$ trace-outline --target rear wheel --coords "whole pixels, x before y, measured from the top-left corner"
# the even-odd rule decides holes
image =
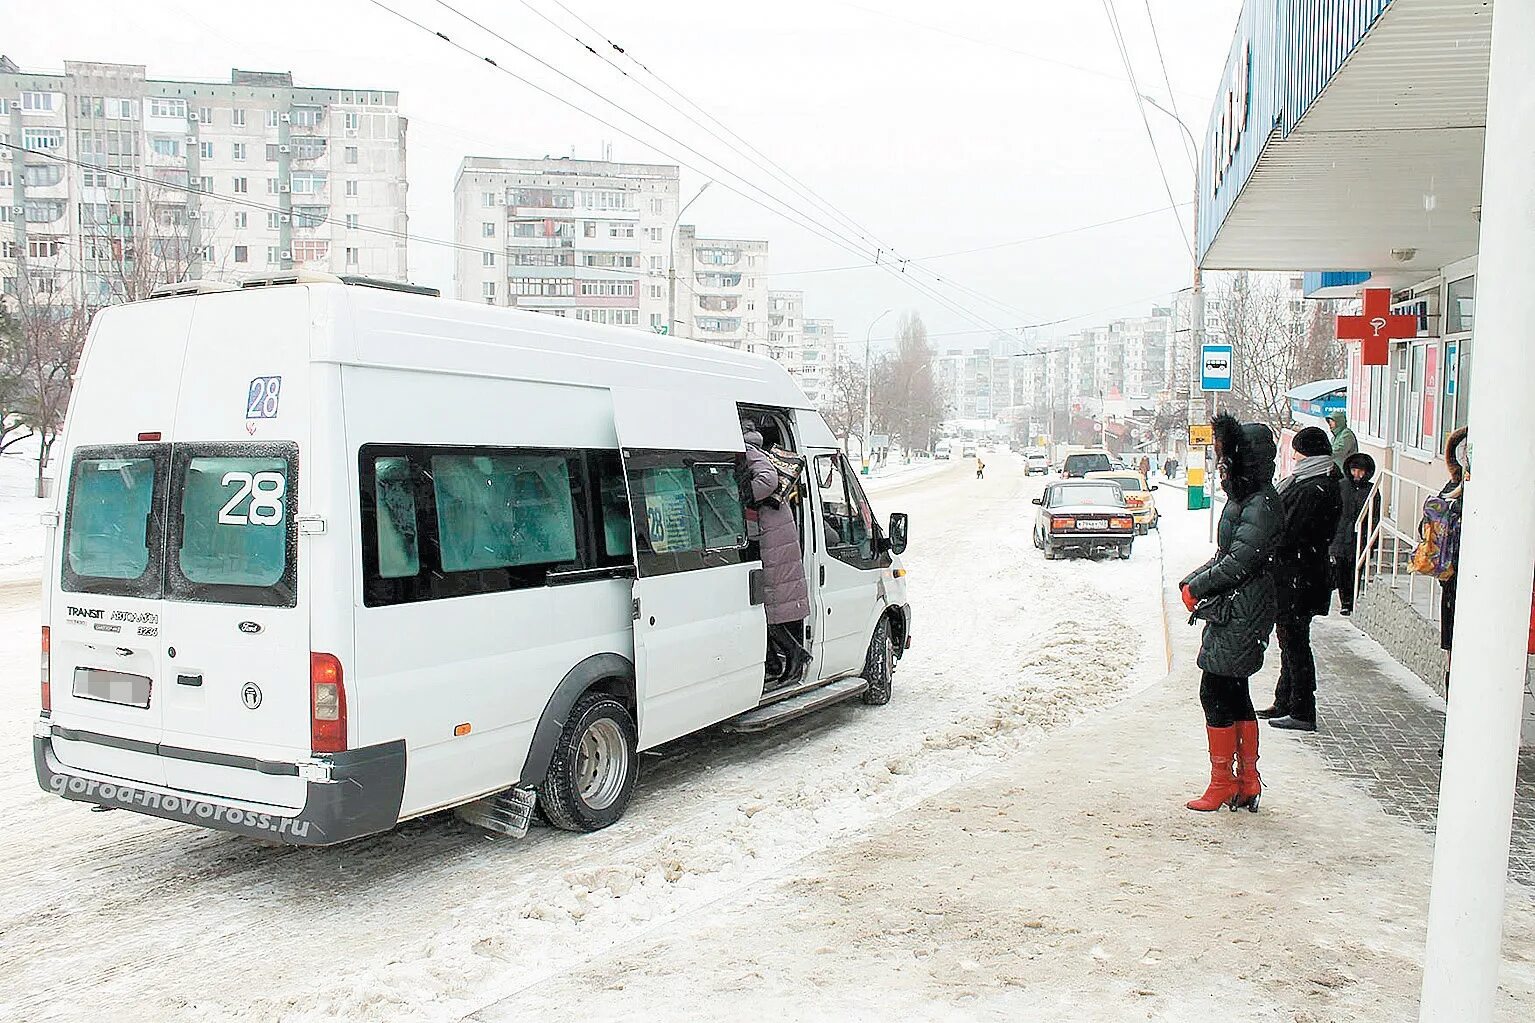
[[[623,814],[632,795],[638,768],[637,730],[632,716],[624,705],[606,692],[587,692],[574,704],[558,742],[543,785],[539,787],[539,805],[551,824],[566,831],[591,832],[614,824]]]
[[[1059,556],[1054,544],[1052,544],[1048,536],[1046,536],[1042,547],[1044,554],[1045,560],[1056,560]]]
[[[877,706],[888,704],[891,698],[895,657],[893,638],[889,619],[882,616],[876,626],[867,655],[862,677],[868,682],[868,687],[861,696],[862,702],[868,705]]]

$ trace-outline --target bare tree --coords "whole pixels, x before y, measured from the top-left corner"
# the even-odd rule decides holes
[[[821,395],[821,412],[835,436],[846,439],[857,435],[862,446],[862,423],[865,395],[865,380],[863,364],[849,359],[840,362],[826,378]]]
[[[0,300],[0,454],[34,435],[26,414],[27,409],[26,394],[27,350],[19,320],[12,312],[6,300]]]
[[[84,305],[71,302],[50,302],[24,292],[8,321],[15,324],[15,334],[19,352],[15,417],[28,432],[26,436],[39,438],[35,495],[43,496],[44,471],[59,433],[62,429],[75,373],[88,331],[91,313]]]
[[[882,432],[901,437],[902,447],[924,451],[930,448],[933,435],[943,419],[945,403],[941,388],[935,377],[932,351],[925,326],[918,312],[903,313],[898,323],[896,352],[876,363],[876,423]]]
[[[1233,344],[1232,391],[1219,399],[1225,410],[1245,420],[1265,423],[1277,434],[1294,423],[1287,392],[1305,379],[1300,366],[1307,335],[1305,314],[1293,308],[1285,287],[1273,278],[1244,271],[1232,275],[1219,286],[1222,334]]]
[[[193,192],[176,181],[153,184],[139,181],[132,201],[98,205],[82,211],[82,250],[78,260],[86,274],[103,281],[109,295],[86,297],[97,304],[131,302],[148,297],[157,287],[205,275],[209,268],[203,266],[204,240],[216,234],[216,216],[191,202]]]

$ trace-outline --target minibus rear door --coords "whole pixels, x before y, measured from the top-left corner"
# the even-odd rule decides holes
[[[613,392],[615,418],[629,495],[635,543],[634,634],[641,748],[651,747],[756,706],[763,691],[766,632],[765,608],[754,600],[753,574],[762,568],[749,552],[738,472],[744,464],[744,447],[735,404],[722,399],[696,398],[684,403],[671,393],[627,390]]]

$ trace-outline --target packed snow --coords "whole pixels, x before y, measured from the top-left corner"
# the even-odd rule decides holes
[[[456,1020],[561,976],[600,956],[749,894],[817,851],[838,848],[879,823],[896,819],[945,788],[982,776],[1049,733],[1162,677],[1166,664],[1158,534],[1139,539],[1132,560],[1044,560],[1029,538],[1041,480],[1024,478],[1019,460],[1000,453],[988,458],[987,480],[976,480],[970,462],[943,463],[868,481],[878,513],[910,512],[913,544],[908,554],[916,641],[895,675],[895,699],[885,708],[843,705],[756,736],[711,730],[644,755],[636,799],[619,825],[585,837],[539,828],[522,841],[494,837],[442,813],[334,850],[293,850],[117,811],[98,814],[38,790],[27,751],[36,687],[19,682],[5,690],[0,736],[12,753],[0,773],[0,875],[10,879],[0,917],[0,1019],[97,1019],[129,1007],[147,1019]],[[37,611],[32,587],[0,587],[0,668],[17,681],[35,674]]]

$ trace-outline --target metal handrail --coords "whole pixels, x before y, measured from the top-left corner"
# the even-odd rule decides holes
[[[1410,556],[1418,543],[1417,520],[1426,498],[1439,492],[1429,486],[1386,469],[1379,469],[1355,522],[1356,548],[1356,601],[1364,595],[1371,584],[1377,580],[1400,593],[1405,575],[1406,600],[1416,607],[1417,587],[1435,585],[1435,581],[1411,571]],[[1440,601],[1430,601],[1429,620],[1435,623],[1439,620]],[[1413,517],[1410,532],[1402,527],[1401,515],[1404,511]],[[1404,503],[1404,492],[1411,495],[1411,503]]]

